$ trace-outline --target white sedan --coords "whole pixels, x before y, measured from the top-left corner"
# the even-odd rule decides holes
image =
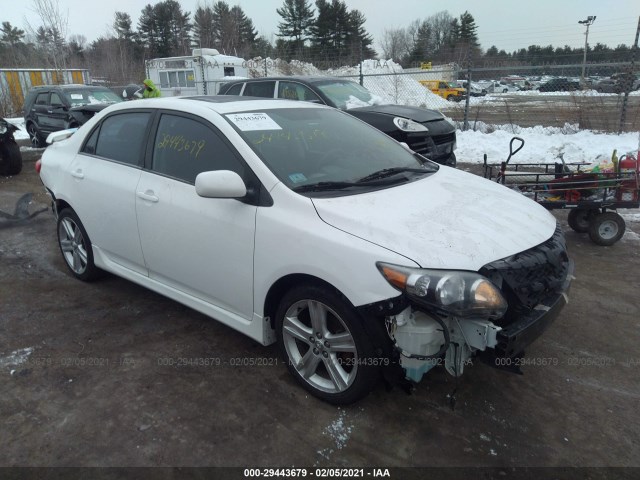
[[[407,386],[420,380],[430,368],[442,364],[451,375],[460,376],[472,355],[489,353],[499,359],[516,356],[546,328],[562,308],[572,268],[554,218],[536,203],[495,183],[429,161],[374,128],[338,110],[309,103],[229,97],[176,97],[122,103],[105,109],[68,138],[55,142],[46,150],[38,167],[44,184],[53,201],[60,250],[72,274],[81,280],[93,280],[104,270],[154,290],[222,322],[266,345],[277,342],[290,371],[301,385],[316,396],[333,403],[352,403],[367,394],[380,378]]]

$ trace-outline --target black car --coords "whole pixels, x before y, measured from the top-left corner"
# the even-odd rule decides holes
[[[25,121],[25,126],[30,137],[33,147],[40,148],[45,147],[45,139],[51,132],[77,127],[83,124],[99,111],[114,103],[123,101],[121,97],[105,87],[73,84],[75,85],[49,85],[34,87],[28,93],[25,100],[23,113]]]
[[[3,118],[0,118],[0,175],[5,176],[12,175],[16,175],[21,172],[23,164],[20,149],[14,137],[14,132],[19,129],[14,125]]]
[[[404,142],[413,150],[438,163],[455,167],[456,159],[454,152],[456,145],[455,126],[448,122],[440,112],[417,107],[396,105],[376,105],[376,97],[359,84],[343,78],[323,77],[271,77],[231,81],[220,88],[219,95],[235,95],[308,101],[327,105],[341,109],[375,127],[400,142]]]
[[[579,82],[565,78],[554,78],[544,83],[541,84],[538,89],[540,92],[571,91],[580,90],[580,86]]]

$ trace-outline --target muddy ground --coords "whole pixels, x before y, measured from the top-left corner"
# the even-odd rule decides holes
[[[568,305],[547,332],[529,348],[522,377],[475,362],[457,384],[455,410],[449,406],[456,383],[443,370],[431,370],[412,396],[398,390],[387,392],[381,386],[357,405],[339,409],[313,398],[296,385],[272,347],[262,347],[246,337],[190,309],[113,275],[88,285],[71,278],[56,246],[54,217],[49,210],[21,223],[0,218],[0,466],[380,466],[619,467],[640,466],[640,315],[638,297],[640,282],[640,223],[628,217],[626,236],[613,247],[599,247],[567,227],[565,213],[558,213],[577,270]],[[17,177],[0,178],[0,210],[11,213],[20,195],[34,193],[30,213],[47,206],[47,198],[32,165],[38,153],[25,152],[25,171]],[[209,365],[171,366],[182,359],[209,359]],[[634,478],[627,470],[614,472],[610,478]]]

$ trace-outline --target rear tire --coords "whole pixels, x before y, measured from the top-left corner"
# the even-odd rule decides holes
[[[64,260],[72,274],[81,281],[91,281],[101,276],[102,271],[95,266],[94,261],[91,243],[86,231],[76,213],[70,208],[66,208],[59,212],[57,226],[57,233],[58,243]]]
[[[280,352],[290,372],[301,386],[314,396],[333,404],[341,405],[353,403],[367,395],[374,386],[379,377],[381,359],[373,357],[373,347],[370,339],[363,327],[361,318],[347,300],[329,288],[313,285],[304,285],[293,288],[282,299],[276,314],[276,331]]]
[[[591,220],[589,228],[589,235],[592,241],[597,244],[603,246],[610,246],[616,243],[624,234],[626,227],[624,220],[620,215],[614,212],[606,212],[595,215]]]

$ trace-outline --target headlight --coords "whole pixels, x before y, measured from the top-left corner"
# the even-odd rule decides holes
[[[396,126],[396,127],[402,131],[409,132],[415,132],[428,131],[427,127],[419,123],[412,120],[400,117],[394,117],[393,122]]]
[[[405,267],[379,262],[377,267],[388,282],[393,286],[404,292],[417,302],[459,317],[501,318],[506,312],[507,303],[496,286],[483,276],[473,272],[442,270],[433,270]]]

